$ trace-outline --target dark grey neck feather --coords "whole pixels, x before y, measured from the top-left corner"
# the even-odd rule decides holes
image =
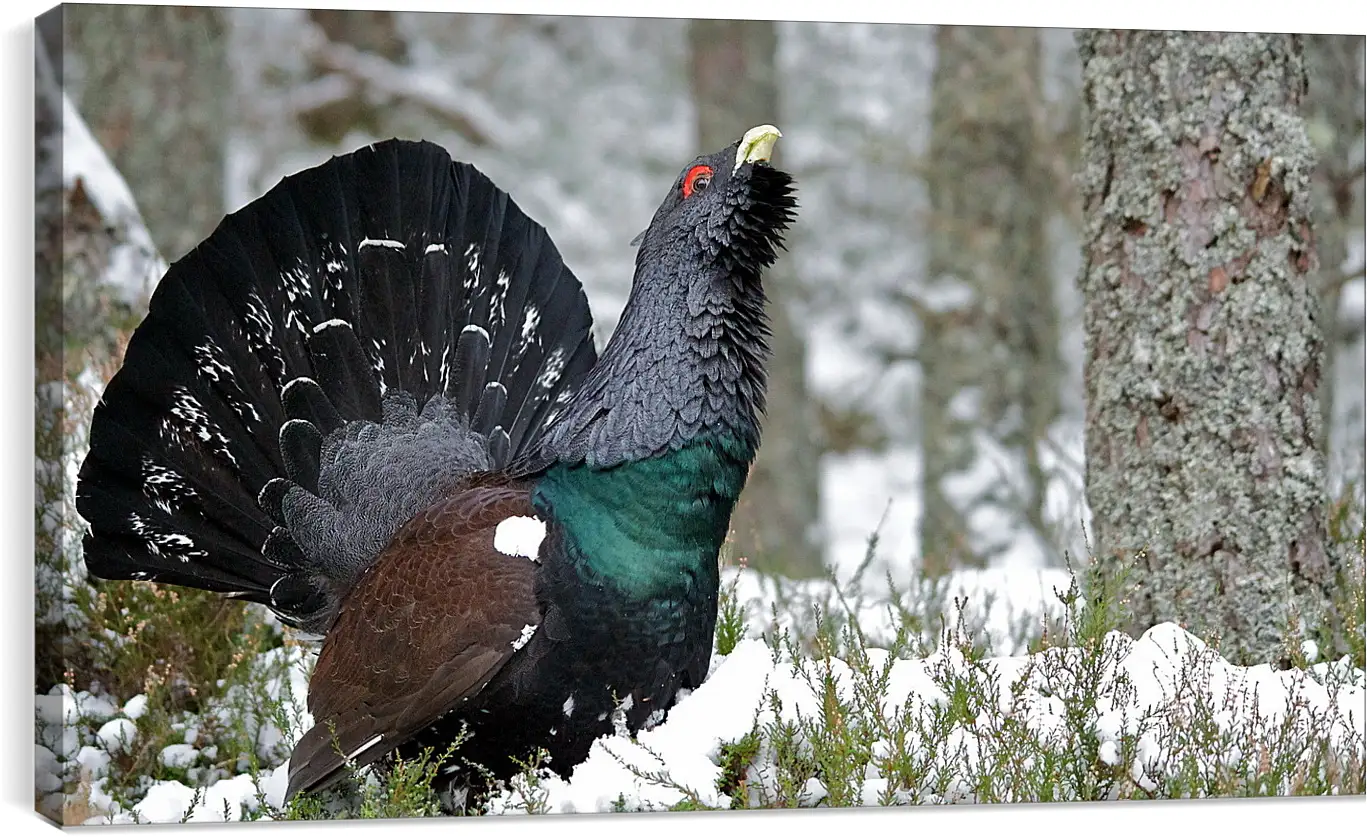
[[[704,435],[733,436],[754,449],[759,443],[759,417],[763,410],[769,331],[759,273],[721,259],[700,273],[698,265],[670,255],[687,251],[661,242],[638,253],[638,273],[620,323],[588,379],[546,437],[543,453],[555,461],[605,467],[659,455]]]

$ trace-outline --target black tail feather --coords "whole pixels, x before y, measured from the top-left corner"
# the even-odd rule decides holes
[[[320,455],[323,438],[317,427],[304,419],[290,419],[280,429],[280,448],[283,455],[286,474],[290,481],[312,492],[317,492],[320,469]]]
[[[446,396],[465,409],[465,418],[473,419],[484,389],[489,362],[490,344],[488,332],[481,326],[471,324],[466,326],[458,338],[456,345],[451,386],[446,389]]]
[[[79,475],[78,510],[92,526],[84,544],[87,567],[99,578],[141,578],[205,588],[272,605],[288,620],[316,626],[387,536],[458,475],[423,473],[423,468],[453,471],[503,467],[531,451],[557,407],[567,402],[595,360],[588,309],[581,289],[545,233],[483,175],[430,144],[390,140],[293,176],[221,224],[214,234],[167,272],[129,345],[123,367],[110,383],[92,421],[91,450]]]
[[[286,415],[293,419],[302,419],[310,422],[324,434],[328,434],[343,424],[344,420],[317,382],[309,378],[300,377],[292,380],[282,391],[282,402]]]
[[[376,386],[371,364],[350,323],[336,318],[317,323],[308,339],[308,345],[318,385],[329,402],[335,405],[342,415],[350,418],[378,421],[382,418],[381,393]]]

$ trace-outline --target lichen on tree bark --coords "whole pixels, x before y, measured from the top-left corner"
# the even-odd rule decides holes
[[[1217,637],[1233,659],[1277,660],[1291,613],[1315,623],[1327,614],[1326,595],[1337,568],[1325,544],[1325,498],[1318,387],[1324,347],[1311,277],[1316,257],[1310,221],[1313,154],[1298,110],[1307,85],[1300,40],[1287,35],[1091,31],[1079,34],[1087,118],[1081,185],[1086,219],[1081,283],[1085,300],[1088,500],[1093,513],[1092,548],[1107,562],[1135,560],[1134,628],[1165,620],[1178,620],[1199,633]]]

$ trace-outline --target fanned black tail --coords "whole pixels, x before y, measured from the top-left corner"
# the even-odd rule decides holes
[[[80,472],[76,505],[91,527],[84,544],[86,565],[95,577],[145,579],[218,591],[269,605],[294,624],[320,632],[330,623],[337,601],[402,523],[469,472],[501,468],[531,451],[550,419],[570,398],[595,360],[588,307],[581,288],[545,232],[482,174],[431,144],[389,140],[287,178],[259,200],[227,218],[211,236],[167,272],[93,416],[90,452]]]

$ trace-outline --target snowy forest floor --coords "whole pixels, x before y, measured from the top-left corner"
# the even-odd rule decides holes
[[[564,780],[534,758],[501,792],[466,811],[498,814],[1364,793],[1364,556],[1360,498],[1353,493],[1330,528],[1359,560],[1333,605],[1348,651],[1336,660],[1319,660],[1330,638],[1301,636],[1292,622],[1285,630],[1287,669],[1233,665],[1203,640],[1170,623],[1127,636],[1127,579],[1102,578],[1090,564],[1069,571],[965,572],[900,588],[891,577],[793,582],[727,566],[712,669],[704,685],[681,699],[659,724],[632,737],[621,724]],[[316,649],[291,637],[266,611],[199,592],[128,583],[90,584],[80,571],[78,534],[66,510],[80,453],[79,424],[40,423],[35,802],[41,812],[67,824],[421,816],[443,812],[428,783],[437,765],[431,759],[360,773],[342,791],[284,801],[289,748],[311,722],[303,700]],[[68,417],[85,416],[98,374],[89,370],[70,386],[50,385],[48,398],[65,400]]]
[[[504,791],[471,811],[498,814],[1327,794],[1364,792],[1364,680],[1361,644],[1361,587],[1350,616],[1358,648],[1338,661],[1318,661],[1315,641],[1290,639],[1291,669],[1233,666],[1205,643],[1173,624],[1156,625],[1137,640],[1110,628],[1120,617],[1121,589],[1091,575],[1043,574],[1016,578],[995,607],[986,586],[933,585],[933,595],[857,605],[829,584],[783,585],[731,567],[710,677],[651,730],[604,737],[565,781],[534,761]],[[436,765],[423,761],[359,775],[347,791],[283,801],[290,743],[311,723],[302,703],[314,654],[256,612],[192,593],[121,584],[118,589],[77,593],[78,608],[92,618],[67,679],[37,698],[36,777],[40,809],[71,824],[437,815],[443,810],[426,786]],[[1007,602],[1027,600],[1026,588],[1060,585],[1047,609],[1012,611]]]

